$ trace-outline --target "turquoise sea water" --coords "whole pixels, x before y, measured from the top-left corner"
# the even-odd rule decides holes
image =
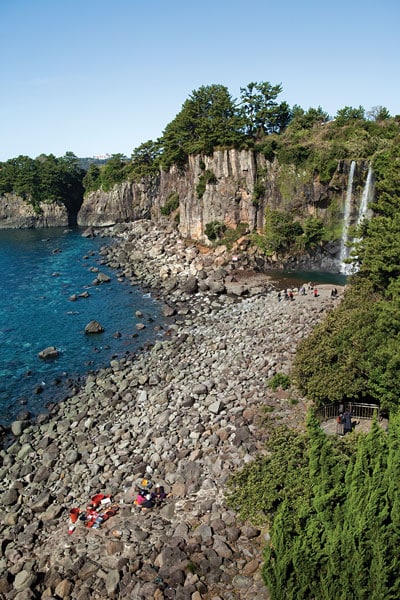
[[[100,247],[113,242],[107,238],[84,238],[80,229],[69,230],[53,228],[42,230],[0,230],[0,423],[9,424],[21,410],[29,410],[33,415],[43,411],[47,403],[57,401],[66,395],[66,384],[92,370],[107,366],[112,358],[135,352],[147,342],[162,334],[158,326],[163,324],[159,304],[127,281],[119,281],[116,273],[101,263]],[[38,358],[38,352],[49,346],[56,346],[60,353],[59,358],[49,361]],[[98,320],[106,330],[101,334],[85,335],[84,328],[90,320]],[[91,285],[97,274],[93,268],[111,276],[111,282],[98,285]],[[89,292],[89,297],[71,301],[70,296]],[[138,322],[146,324],[146,328],[140,331],[135,327]],[[143,317],[134,316],[137,310],[142,311]]]

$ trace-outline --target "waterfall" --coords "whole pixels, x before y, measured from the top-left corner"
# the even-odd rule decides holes
[[[348,256],[348,252],[349,250],[346,245],[348,241],[348,232],[350,224],[351,207],[352,193],[354,173],[356,164],[355,161],[352,161],[350,167],[349,176],[345,201],[343,223],[343,229],[341,241],[340,254],[339,261],[340,259],[340,271],[343,273],[347,273],[350,265],[345,264],[344,261]]]
[[[364,218],[369,216],[369,212],[368,205],[372,198],[372,184],[371,186],[372,178],[372,169],[370,165],[368,172],[367,177],[362,196],[357,218],[356,225],[359,225]]]
[[[350,167],[348,183],[345,201],[343,223],[343,228],[340,252],[340,272],[349,275],[358,268],[356,263],[348,264],[344,262],[350,253],[350,248],[346,245],[350,242],[355,242],[359,240],[351,238],[349,238],[349,229],[350,225],[358,226],[364,218],[368,218],[371,212],[368,206],[373,198],[373,187],[372,182],[373,178],[373,174],[371,166],[369,168],[356,216],[354,213],[353,190],[353,182],[356,163],[352,161]]]

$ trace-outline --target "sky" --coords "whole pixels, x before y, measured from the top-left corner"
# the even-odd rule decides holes
[[[0,162],[23,154],[34,158],[43,153],[59,157],[70,151],[79,157],[121,153],[128,157],[144,142],[158,139],[192,93],[202,86],[219,84],[227,87],[233,99],[240,99],[240,90],[252,82],[266,82],[283,87],[277,101],[308,108],[320,107],[332,117],[342,108],[363,106],[367,112],[377,106],[386,107],[392,116],[400,114],[400,0],[285,0],[201,0],[0,0]]]

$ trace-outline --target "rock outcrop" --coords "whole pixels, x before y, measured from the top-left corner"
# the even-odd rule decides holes
[[[61,202],[47,203],[40,203],[39,207],[36,211],[34,207],[21,198],[13,194],[7,194],[0,198],[0,229],[60,227],[68,226],[70,224],[68,211],[65,205]]]
[[[108,226],[123,222],[127,222],[150,217],[153,200],[153,196],[151,192],[151,186],[147,187],[142,184],[132,184],[126,182],[117,185],[109,192],[105,192],[101,190],[88,194],[85,198],[78,215],[78,225],[87,226]]]
[[[207,225],[216,221],[234,229],[240,224],[246,224],[250,232],[264,229],[266,208],[286,210],[303,218],[310,215],[317,216],[323,220],[342,220],[344,216],[344,205],[350,170],[350,161],[340,161],[329,183],[323,184],[319,179],[290,164],[281,164],[276,160],[270,162],[260,153],[248,150],[231,150],[215,150],[212,156],[190,156],[185,170],[174,167],[138,182],[123,182],[107,192],[100,190],[87,194],[79,210],[60,204],[42,204],[38,213],[21,199],[14,196],[0,197],[0,228],[11,227],[43,227],[73,225],[101,227],[144,219],[150,219],[159,224],[167,222],[176,223],[182,237],[209,243],[205,230]],[[359,161],[356,165],[354,176],[354,190],[362,190],[367,178],[368,161]],[[173,195],[179,199],[179,207],[166,216],[164,209]],[[360,194],[354,194],[355,203],[359,202]]]
[[[100,191],[91,193],[86,196],[78,216],[78,224],[88,226],[99,226],[150,218],[157,223],[163,223],[169,219],[160,212],[173,193],[179,196],[179,209],[171,214],[170,220],[174,220],[179,212],[179,233],[185,238],[208,242],[205,230],[207,223],[218,221],[233,229],[241,223],[247,223],[250,230],[260,230],[265,226],[265,208],[290,210],[303,215],[313,215],[323,219],[327,217],[332,203],[337,202],[337,219],[343,218],[343,203],[347,188],[350,165],[350,161],[339,161],[330,183],[322,184],[318,177],[312,178],[293,165],[281,165],[277,161],[269,162],[262,154],[248,151],[231,150],[216,150],[212,156],[190,156],[187,167],[183,170],[174,166],[167,171],[161,171],[157,177],[140,183],[123,183],[107,193]],[[356,167],[354,183],[355,189],[363,189],[367,175],[368,165],[367,161],[360,161]],[[199,185],[207,172],[210,177],[203,190],[199,192]]]

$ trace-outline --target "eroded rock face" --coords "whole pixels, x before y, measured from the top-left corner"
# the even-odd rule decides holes
[[[318,217],[323,218],[333,201],[342,204],[349,177],[350,161],[339,161],[330,183],[322,184],[318,177],[312,178],[292,165],[281,165],[275,160],[271,163],[261,154],[246,150],[231,150],[216,150],[212,156],[190,156],[186,167],[183,171],[175,166],[141,182],[123,182],[107,192],[100,190],[86,195],[80,208],[61,204],[41,204],[41,212],[37,213],[20,198],[10,194],[0,198],[0,228],[17,228],[77,225],[90,227],[104,227],[150,218],[155,224],[175,223],[179,214],[179,232],[182,237],[209,243],[205,231],[207,224],[217,221],[232,229],[246,223],[249,230],[262,230],[265,224],[265,208],[299,211],[304,215],[315,215],[318,208]],[[368,161],[358,161],[354,174],[354,189],[362,189],[367,175]],[[179,198],[179,207],[166,217],[161,212],[173,195]],[[199,196],[198,186],[207,173],[213,176]],[[338,219],[344,217],[339,212]]]
[[[13,228],[33,228],[56,227],[65,227],[70,224],[69,215],[67,209],[64,204],[60,203],[45,204],[41,202],[39,212],[34,210],[32,206],[27,203],[21,198],[13,194],[7,194],[0,197],[0,229]]]
[[[123,222],[133,221],[144,218],[149,218],[153,197],[152,199],[151,189],[142,184],[132,184],[125,182],[120,185],[115,186],[111,191],[107,192],[100,190],[91,193],[86,196],[78,214],[78,225],[87,226],[108,226]]]
[[[146,218],[160,224],[171,221],[179,214],[179,233],[185,238],[208,242],[205,232],[206,225],[216,220],[231,228],[246,223],[250,230],[261,230],[265,224],[265,209],[269,207],[274,210],[290,205],[292,210],[300,209],[313,216],[317,208],[321,218],[334,200],[342,201],[349,174],[350,161],[339,161],[338,166],[329,183],[323,185],[317,176],[312,180],[293,165],[280,165],[277,161],[269,162],[262,154],[232,149],[215,151],[212,156],[190,156],[185,171],[174,166],[146,182],[134,183],[125,182],[107,193],[100,191],[87,194],[78,216],[78,224],[88,226],[104,226]],[[160,212],[172,195],[179,195],[179,208],[167,217]],[[355,185],[362,186],[366,176],[366,162],[361,160],[356,169]],[[207,172],[213,175],[212,181],[206,184],[204,191],[199,198],[198,185]],[[256,183],[259,190],[256,198],[254,194]]]

